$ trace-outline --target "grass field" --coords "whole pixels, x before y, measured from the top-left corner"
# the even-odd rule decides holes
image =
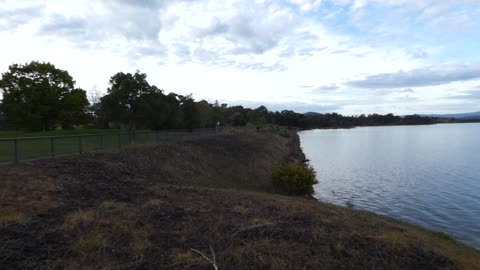
[[[79,153],[104,148],[111,148],[114,144],[119,145],[124,144],[118,136],[111,134],[118,133],[124,133],[127,131],[116,129],[79,129],[75,130],[55,130],[43,132],[7,131],[0,132],[0,162],[11,162],[17,159],[22,160],[29,160],[53,156],[58,156]],[[16,138],[16,148],[14,140],[8,140],[12,138]],[[95,134],[95,136],[85,136],[89,134]],[[15,154],[15,147],[18,154]],[[83,136],[80,140],[78,136]]]
[[[49,131],[31,132],[23,131],[21,130],[17,131],[13,130],[7,131],[0,131],[0,138],[8,138],[29,137],[38,137],[61,136],[75,135],[96,134],[102,134],[121,133],[125,133],[129,131],[118,129],[74,129],[72,130],[53,130]]]
[[[134,133],[129,133],[125,130],[111,129],[83,129],[79,130],[57,130],[45,132],[37,132],[31,133],[11,131],[0,132],[0,163],[9,162],[31,160],[42,158],[75,154],[100,150],[107,150],[118,149],[126,145],[152,143],[160,141],[179,139],[189,136],[202,135],[215,130],[196,130],[191,134],[185,130],[152,132],[148,131],[137,131]],[[16,137],[16,140],[11,139]]]

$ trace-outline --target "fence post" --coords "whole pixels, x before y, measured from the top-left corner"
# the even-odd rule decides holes
[[[15,162],[18,163],[19,163],[19,159],[18,146],[18,140],[16,137],[14,140],[14,144],[15,158]]]
[[[100,149],[103,149],[104,148],[103,144],[104,146],[103,139],[103,134],[101,134],[100,137]]]
[[[78,136],[78,140],[79,154],[82,154],[83,153],[82,138],[81,136]]]
[[[54,158],[55,156],[55,150],[54,141],[54,137],[52,137],[50,138],[51,150],[50,148],[51,152],[51,157]]]

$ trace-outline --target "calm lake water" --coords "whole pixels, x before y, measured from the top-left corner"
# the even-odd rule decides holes
[[[304,152],[317,173],[319,183],[315,188],[317,199],[341,205],[351,204],[357,209],[367,210],[396,218],[431,229],[448,233],[457,239],[480,249],[480,124],[444,124],[424,126],[367,127],[338,130],[313,130],[300,132],[301,143]]]

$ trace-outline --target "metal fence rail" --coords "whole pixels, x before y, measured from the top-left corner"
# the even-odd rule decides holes
[[[81,135],[54,136],[42,137],[25,137],[0,139],[0,163],[5,163],[25,161],[29,161],[39,159],[86,153],[102,150],[111,150],[120,149],[126,146],[132,145],[149,144],[162,142],[188,139],[215,135],[223,133],[223,129],[219,128],[205,128],[205,129],[154,131],[147,131],[124,133],[91,134]]]

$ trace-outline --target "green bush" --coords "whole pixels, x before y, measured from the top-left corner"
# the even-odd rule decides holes
[[[272,175],[273,184],[277,190],[278,190],[289,195],[312,195],[314,192],[313,185],[318,183],[316,179],[315,171],[310,166],[306,165],[292,164],[288,164],[274,171]]]

